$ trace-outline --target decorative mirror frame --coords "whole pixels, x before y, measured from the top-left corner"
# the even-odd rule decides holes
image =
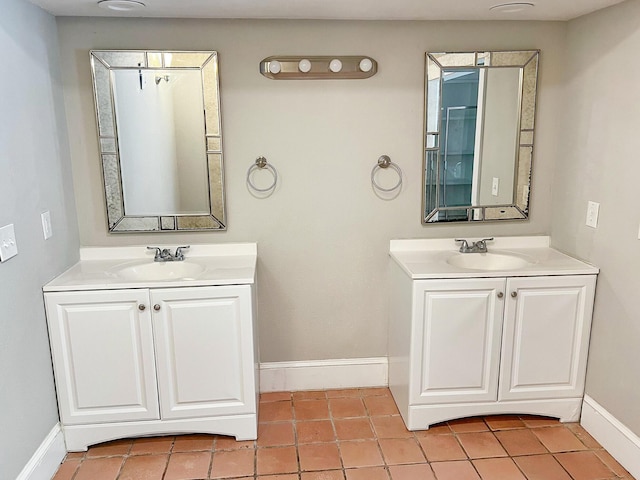
[[[220,101],[217,51],[102,50],[91,50],[90,55],[100,154],[102,167],[108,228],[111,233],[197,231],[226,230]],[[203,115],[206,150],[203,154],[207,162],[209,193],[209,214],[127,215],[125,211],[114,97],[113,71],[123,69],[146,70],[197,70],[201,71],[204,110]]]
[[[518,220],[527,219],[529,214],[531,171],[533,152],[539,49],[526,51],[482,51],[451,53],[427,53],[425,68],[425,113],[423,173],[422,220],[423,225],[430,225],[443,221],[437,219],[439,212],[451,211],[466,212],[464,220],[445,220],[444,224],[453,221],[475,221]],[[463,70],[471,68],[506,68],[520,68],[520,97],[519,124],[517,128],[517,149],[515,153],[514,196],[512,204],[496,205],[440,206],[441,195],[439,178],[441,174],[440,143],[442,104],[441,94],[443,83],[442,71]],[[438,88],[429,88],[429,80],[438,80]],[[429,107],[435,103],[438,108]]]

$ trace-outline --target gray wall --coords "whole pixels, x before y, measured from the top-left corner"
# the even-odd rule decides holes
[[[162,241],[173,244],[244,241],[259,242],[258,310],[262,361],[283,361],[386,356],[387,305],[386,278],[388,243],[391,238],[545,234],[549,232],[551,182],[560,130],[561,77],[566,24],[547,22],[387,22],[167,20],[58,18],[65,97],[82,245],[147,245]],[[229,230],[225,233],[150,235],[109,235],[106,231],[88,52],[92,49],[214,49],[219,52]],[[422,226],[420,221],[423,111],[424,53],[430,51],[477,49],[541,49],[538,125],[531,221],[470,226]],[[379,61],[379,74],[361,81],[272,81],[259,75],[259,61],[273,54],[328,55],[367,54]],[[405,190],[393,201],[381,201],[371,190],[369,173],[381,154],[387,154],[405,171]],[[259,155],[265,155],[281,174],[281,184],[271,198],[259,200],[251,196],[245,186],[245,172]]]
[[[640,259],[638,183],[640,179],[640,114],[639,63],[637,59],[640,42],[640,2],[633,0],[569,22],[563,123],[560,158],[554,183],[552,237],[555,246],[599,266],[601,270],[598,282],[586,388],[587,393],[638,435],[640,435],[640,385],[638,373],[640,345],[640,316],[637,303],[640,290]],[[599,224],[595,230],[584,225],[588,199],[600,203]]]
[[[0,77],[0,164],[0,226],[14,223],[19,254],[0,266],[0,478],[15,478],[58,420],[41,286],[77,260],[79,240],[72,186],[57,44],[55,19],[38,8],[21,0],[3,0],[0,18],[0,41],[2,73]],[[44,241],[39,214],[50,209],[54,234],[50,240]]]

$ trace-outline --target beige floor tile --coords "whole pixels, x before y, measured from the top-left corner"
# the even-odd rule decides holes
[[[346,480],[388,480],[389,476],[386,469],[383,467],[365,467],[367,468],[349,469],[345,470]]]
[[[525,476],[520,471],[511,458],[490,458],[488,459],[483,459],[473,460],[473,464],[483,480],[526,480]]]
[[[211,469],[211,478],[222,478],[238,476],[249,476],[254,474],[255,451],[253,449],[249,450],[239,449],[241,450],[219,451],[214,451]]]
[[[447,422],[449,426],[453,432],[458,433],[481,432],[490,430],[489,428],[482,418],[476,417],[469,418],[465,418]]]
[[[407,430],[403,421],[399,415],[394,416],[387,416],[371,417],[371,421],[375,432],[378,438],[413,438],[413,433]]]
[[[208,452],[195,452],[191,453],[175,453],[170,456],[165,475],[163,480],[194,480],[207,478],[211,464],[212,453]]]
[[[298,453],[301,471],[332,470],[342,468],[340,457],[337,444],[333,443],[321,443],[317,444],[298,445]]]
[[[298,466],[296,447],[292,446],[286,447],[278,447],[259,449],[257,451],[257,475],[280,474],[298,472]]]
[[[466,460],[467,456],[456,438],[453,434],[446,435],[435,435],[417,438],[429,462],[460,460]]]
[[[494,434],[490,432],[476,432],[472,433],[464,433],[457,436],[458,439],[469,458],[474,459],[481,458],[500,457],[504,457],[508,456],[506,452],[500,444]]]
[[[131,456],[126,459],[119,476],[117,480],[162,480],[170,456],[166,455],[142,455],[140,456]]]
[[[73,480],[116,480],[124,461],[124,457],[103,457],[101,458],[87,459],[82,462],[79,467]]]
[[[300,475],[301,480],[345,480],[345,478],[343,470],[334,470],[330,471],[310,472],[302,472]],[[268,478],[264,476],[265,480]],[[264,478],[260,477],[258,478]]]
[[[325,399],[321,399],[317,400],[305,400],[294,402],[294,414],[297,421],[325,419],[329,419],[329,414],[328,401]]]
[[[329,400],[329,407],[333,418],[342,418],[363,417],[367,415],[362,399],[353,397],[355,398],[334,398]],[[371,397],[374,398],[387,398],[385,397]]]
[[[257,446],[260,447],[277,446],[294,445],[295,443],[294,427],[292,422],[283,422],[281,423],[263,423],[258,425],[258,433]]]
[[[425,462],[425,458],[420,447],[415,439],[411,438],[405,439],[380,439],[379,444],[381,448],[386,465],[392,465],[416,463]]]
[[[507,430],[494,432],[495,435],[510,456],[514,456],[540,454],[548,453],[548,451],[533,433],[528,429],[518,429],[516,430]]]
[[[438,480],[481,480],[470,461],[453,461],[451,462],[437,462],[430,464]]]
[[[537,455],[531,456],[515,457],[514,461],[523,472],[528,480],[572,480],[567,473],[551,454],[546,455]]]
[[[371,439],[375,437],[369,418],[337,419],[333,421],[337,437],[339,441],[354,440]]]
[[[574,480],[600,480],[613,478],[615,475],[598,457],[594,452],[591,451],[581,452],[559,453],[554,456],[563,467],[564,467]]]
[[[435,477],[431,468],[428,464],[414,464],[412,465],[397,465],[389,466],[389,472],[392,480],[435,480]]]
[[[399,411],[392,396],[369,396],[364,398],[364,402],[366,406],[368,414],[372,416],[391,415],[398,415]]]
[[[316,420],[314,421],[302,421],[296,422],[296,428],[298,443],[300,444],[313,443],[334,442],[336,438],[333,425],[330,420]]]
[[[358,441],[356,442],[340,442],[339,446],[344,467],[349,468],[373,466],[378,466],[385,465],[379,449],[378,442],[374,441]]]
[[[571,431],[563,426],[557,427],[533,428],[532,431],[549,451],[553,453],[560,452],[586,450],[587,448]]]
[[[259,422],[289,421],[293,420],[293,410],[291,401],[273,401],[275,402],[264,403],[260,405],[259,416]]]

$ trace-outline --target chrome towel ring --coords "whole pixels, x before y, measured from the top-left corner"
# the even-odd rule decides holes
[[[262,193],[269,192],[275,189],[278,179],[278,175],[277,170],[273,166],[269,164],[264,156],[261,156],[256,159],[254,164],[250,166],[247,172],[246,181],[249,188],[254,191]],[[273,181],[268,187],[262,188],[257,187],[251,180],[251,176],[253,172],[261,169],[265,169],[269,171],[273,176]]]
[[[373,187],[378,190],[384,192],[391,192],[401,187],[403,182],[402,177],[402,171],[397,164],[393,163],[388,155],[383,155],[379,157],[376,165],[373,168],[371,172],[371,182]],[[398,174],[398,182],[393,186],[389,188],[385,188],[381,186],[377,183],[375,179],[375,175],[378,169],[386,169],[390,167]]]

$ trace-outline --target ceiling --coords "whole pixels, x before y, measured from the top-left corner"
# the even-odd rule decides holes
[[[618,3],[623,0],[514,0],[534,2],[534,7],[518,13],[502,13],[488,10],[493,5],[505,3],[511,0],[138,0],[147,4],[145,9],[133,12],[116,12],[97,7],[97,0],[28,0],[56,16],[107,16],[185,18],[241,18],[264,19],[340,19],[363,20],[554,20],[565,21]]]

